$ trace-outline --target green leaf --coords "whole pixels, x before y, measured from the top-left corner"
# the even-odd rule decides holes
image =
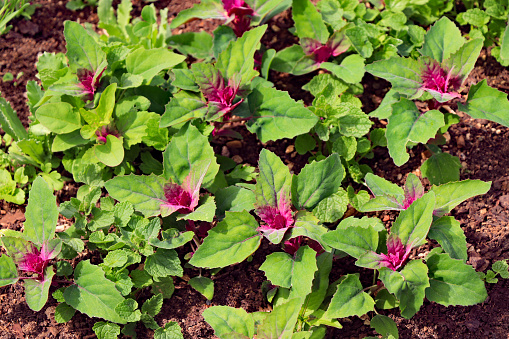
[[[449,56],[458,50],[465,42],[464,38],[462,36],[460,31],[452,21],[446,17],[443,17],[435,23],[426,34],[424,44],[420,51],[423,56],[427,56],[440,62],[442,62],[449,58]]]
[[[276,252],[267,256],[266,260],[264,262],[259,269],[264,272],[267,279],[271,281],[272,284],[286,288],[290,288],[291,286],[292,274],[294,262],[292,257],[288,254],[284,252]]]
[[[174,229],[170,229],[162,232],[163,240],[159,240],[158,238],[151,238],[148,240],[149,244],[155,247],[167,249],[174,249],[182,246],[188,242],[191,241],[195,233],[191,231],[180,233]]]
[[[377,314],[371,319],[370,326],[383,336],[388,338],[391,336],[396,339],[399,339],[399,335],[398,330],[396,323],[392,319],[387,316]]]
[[[0,125],[5,133],[9,135],[16,141],[22,140],[28,138],[28,134],[26,130],[23,126],[15,111],[14,111],[9,102],[7,102],[4,98],[0,97]]]
[[[234,338],[234,334],[238,334],[250,338],[254,337],[254,322],[253,317],[244,310],[244,309],[225,306],[213,306],[204,310],[202,315],[207,323],[214,329],[214,334],[220,338]]]
[[[79,130],[66,134],[59,134],[55,136],[52,146],[51,151],[55,153],[56,152],[61,152],[74,147],[86,144],[90,141],[85,139],[81,135]]]
[[[443,114],[436,110],[432,110],[428,111],[423,114],[418,110],[414,103],[406,99],[401,99],[399,102],[393,105],[393,113],[389,118],[389,122],[387,127],[386,134],[389,152],[394,161],[397,166],[401,166],[408,161],[409,157],[406,151],[406,146],[409,142],[422,143],[426,143],[430,138],[434,138],[439,128],[445,124]]]
[[[258,336],[261,338],[279,338],[283,339],[288,338],[288,339],[292,336],[302,303],[303,300],[299,298],[289,300],[285,303],[276,306],[265,318],[258,328]]]
[[[16,283],[18,280],[18,275],[16,266],[12,258],[4,254],[0,255],[0,288],[7,285]]]
[[[36,112],[37,120],[45,127],[55,134],[64,134],[72,132],[81,128],[81,118],[79,112],[73,109],[73,106],[66,102],[56,102],[54,103],[47,103],[41,106]]]
[[[407,263],[403,269],[399,272],[386,268],[382,268],[379,270],[380,274],[380,278],[388,290],[392,293],[396,295],[400,302],[401,315],[406,319],[410,319],[419,309],[422,306],[425,294],[425,289],[430,286],[430,283],[427,276],[428,268],[421,260],[414,260]]]
[[[459,221],[455,220],[454,217],[442,217],[432,223],[428,236],[431,239],[436,240],[447,253],[454,259],[458,259],[464,262],[468,259],[467,250],[467,244],[465,235],[460,225]]]
[[[384,79],[390,82],[392,86],[391,90],[394,92],[406,95],[412,98],[420,97],[422,93],[421,86],[422,88],[421,69],[422,66],[420,61],[409,58],[395,57],[382,60],[366,65],[366,71],[373,75]],[[383,118],[386,118],[387,114],[384,114]]]
[[[216,0],[204,0],[199,3],[194,5],[192,8],[186,9],[178,13],[178,15],[171,21],[170,28],[174,29],[185,23],[194,19],[225,19],[224,9],[222,3]]]
[[[351,84],[360,82],[364,75],[364,65],[365,59],[359,55],[354,54],[348,56],[338,65],[333,63],[327,62],[322,63],[320,66],[325,69],[328,70],[337,77],[342,80],[346,82]]]
[[[340,188],[341,182],[345,175],[345,172],[339,156],[335,153],[321,161],[314,162],[305,166],[301,171],[299,175],[293,177],[292,184],[292,202],[297,209],[313,209],[324,199],[330,196]]]
[[[53,190],[48,185],[42,177],[37,177],[34,181],[31,188],[25,214],[26,220],[24,224],[24,229],[23,234],[26,239],[40,246],[47,240],[51,240],[54,236],[59,213],[56,203],[56,198],[53,194]]]
[[[107,322],[105,322],[99,321],[101,322],[96,322],[92,328],[92,329],[97,336],[98,339],[117,339],[120,334],[120,326],[116,324]]]
[[[453,182],[438,186],[433,186],[431,190],[435,193],[436,199],[434,215],[440,217],[451,211],[451,210],[462,202],[474,196],[487,193],[491,186],[491,182],[484,182],[480,180],[466,180],[459,182]]]
[[[204,31],[199,32],[190,32],[182,33],[178,35],[173,35],[166,39],[166,43],[177,49],[177,50],[185,55],[191,55],[197,59],[209,59],[214,56],[212,48],[213,46],[213,39],[211,35]]]
[[[348,89],[348,85],[341,80],[331,74],[325,73],[323,74],[319,74],[312,78],[310,82],[303,86],[302,89],[309,91],[315,98],[321,93],[329,89],[333,91],[335,97],[340,95]]]
[[[203,244],[198,248],[189,262],[192,266],[214,268],[228,266],[242,261],[255,252],[261,242],[261,234],[257,231],[258,225],[254,217],[244,210],[243,212],[227,212],[224,219],[208,232],[208,236],[204,240]]]
[[[438,153],[434,154],[422,164],[421,168],[422,176],[428,179],[432,185],[439,185],[444,184],[449,182],[458,181],[460,178],[460,174],[461,164],[458,158],[454,156],[447,153]]]
[[[57,323],[65,323],[71,320],[74,315],[76,311],[75,309],[66,303],[62,301],[55,309],[54,318]]]
[[[368,32],[363,27],[359,26],[353,26],[355,27],[348,28],[345,33],[351,42],[354,49],[364,58],[368,58],[372,56],[373,50],[373,46],[369,39]]]
[[[154,335],[154,339],[183,339],[182,330],[178,323],[174,321],[170,321],[165,324],[164,328],[159,328],[155,330]]]
[[[254,209],[254,205],[256,200],[254,192],[237,186],[230,186],[219,190],[214,194],[217,199],[217,208],[216,213],[219,218],[223,218],[226,211],[235,212],[248,211],[248,212]]]
[[[98,144],[94,146],[94,153],[98,160],[106,165],[110,167],[115,167],[119,165],[123,161],[124,157],[124,149],[123,144],[121,139],[116,137],[112,135],[108,135],[106,144]]]
[[[240,81],[239,85],[243,86],[250,82],[254,77],[258,75],[258,72],[254,70],[254,53],[260,48],[260,41],[267,27],[266,25],[263,25],[250,30],[244,33],[241,37],[236,40],[231,42],[228,46],[218,57],[215,65],[218,70],[220,70],[224,78],[229,80],[234,78],[238,73],[240,76]]]
[[[343,216],[347,209],[349,202],[347,193],[344,189],[340,188],[337,192],[328,197],[324,199],[313,209],[313,213],[321,222],[325,222],[330,223],[335,222]]]
[[[505,29],[500,41],[501,41],[500,44],[501,49],[500,50],[500,57],[504,60],[509,60],[509,24],[508,24]]]
[[[126,60],[126,68],[129,73],[136,75],[142,76],[146,83],[150,82],[154,76],[164,69],[169,69],[184,61],[185,60],[185,56],[174,53],[165,48],[156,48],[147,50],[143,48],[139,48],[127,55]]]
[[[106,182],[105,186],[110,196],[119,201],[131,203],[137,211],[141,212],[144,216],[149,217],[161,214],[160,205],[166,202],[163,186],[168,182],[163,178],[155,175],[145,176],[140,176],[130,175],[128,176],[118,176]]]
[[[163,298],[168,299],[172,296],[175,289],[172,277],[165,277],[163,278],[154,278],[154,282],[152,284],[151,292],[154,294],[161,293],[163,297]]]
[[[454,74],[460,76],[462,82],[464,81],[472,70],[478,58],[483,45],[483,39],[477,38],[479,39],[473,39],[464,44],[459,50],[452,54],[445,64]]]
[[[509,103],[507,99],[507,94],[487,85],[487,81],[484,80],[470,88],[467,100],[465,105],[459,103],[458,106],[459,110],[463,111],[475,119],[487,119],[496,122],[505,126],[509,126]]]
[[[259,158],[259,169],[260,173],[255,188],[257,204],[263,206],[276,206],[279,201],[289,193],[292,177],[287,167],[278,156],[266,149],[262,149]]]
[[[160,311],[162,307],[163,303],[163,298],[162,294],[156,294],[146,301],[145,302],[142,306],[141,312],[148,314],[153,317],[157,315]]]
[[[122,267],[127,263],[128,257],[127,259],[127,254],[125,251],[121,250],[116,250],[108,253],[104,259],[103,262],[105,266],[113,268],[114,267]]]
[[[79,69],[84,68],[95,72],[100,71],[106,66],[106,56],[98,44],[78,22],[68,21],[64,21],[64,35],[66,42],[66,47],[67,51],[66,55],[69,61],[69,65],[72,71],[75,72]]]
[[[299,236],[304,236],[319,242],[322,247],[324,247],[325,251],[330,251],[330,247],[323,243],[322,238],[323,235],[328,232],[328,228],[324,227],[317,218],[311,212],[305,211],[300,211],[295,214],[295,221],[294,225],[290,230],[291,234],[291,238]]]
[[[426,242],[426,237],[430,228],[433,217],[433,211],[435,198],[435,194],[433,192],[429,192],[415,201],[405,210],[401,211],[398,217],[391,228],[391,235],[397,236],[401,241],[403,245],[414,247],[420,246]]]
[[[374,310],[374,300],[367,293],[363,291],[363,287],[357,275],[352,274],[348,274],[337,287],[337,289],[331,300],[325,316],[329,318],[344,318],[356,315],[357,316],[361,316],[369,312]]]
[[[429,274],[430,284],[426,291],[426,298],[445,306],[456,305],[468,306],[483,302],[487,297],[487,293],[483,282],[472,267],[459,260],[450,258],[448,254],[435,254],[428,258],[426,263],[429,269]]]
[[[354,226],[344,229],[338,229],[334,231],[331,231],[321,237],[325,243],[333,248],[343,251],[357,259],[369,251],[376,251],[378,244],[378,231],[372,228],[365,228],[358,226]]]
[[[260,87],[253,90],[248,97],[249,109],[253,117],[247,124],[248,130],[257,134],[261,142],[264,143],[270,140],[278,140],[284,138],[292,138],[298,135],[306,133],[316,124],[319,118],[315,115],[300,102],[296,102],[289,96],[287,92],[279,91],[274,88],[264,87]]]
[[[300,39],[305,38],[309,38],[314,39],[325,45],[329,37],[329,32],[320,14],[310,0],[293,0],[292,9],[292,17],[295,24],[296,34]]]
[[[86,314],[91,317],[98,317],[121,324],[125,324],[127,322],[115,312],[115,307],[124,300],[120,293],[116,288],[114,283],[104,277],[104,273],[100,267],[91,264],[89,260],[79,261],[74,273],[75,284],[68,287],[64,292],[65,302],[79,311]]]
[[[138,303],[133,299],[129,298],[127,299],[126,299],[120,303],[115,307],[115,311],[128,322],[135,322],[139,321],[141,317],[141,313],[138,309]]]
[[[314,138],[309,134],[302,134],[304,135],[299,135],[295,140],[295,149],[299,154],[303,155],[310,151],[311,151],[316,148],[316,142]]]
[[[211,163],[203,180],[203,187],[207,188],[212,184],[219,169],[215,159],[214,152],[209,142],[207,137],[202,134],[195,126],[188,124],[181,128],[178,133],[173,136],[171,142],[163,153],[164,177],[168,179],[173,179],[177,184],[182,184],[190,172],[198,170],[193,167],[195,166]]]
[[[182,267],[176,251],[171,249],[166,249],[158,248],[154,254],[148,256],[145,262],[145,271],[153,277],[158,277],[177,276],[181,277],[183,274],[183,269]]]
[[[43,280],[41,281],[33,279],[28,279],[24,280],[25,294],[26,301],[29,307],[34,311],[38,312],[43,308],[47,301],[48,297],[49,289],[51,285],[52,279],[55,274],[52,266],[48,266],[45,271]]]
[[[199,206],[192,212],[188,214],[178,216],[176,220],[186,220],[203,221],[212,222],[214,218],[215,214],[216,208],[214,197],[209,195],[204,195],[206,196],[201,197],[199,201]]]
[[[201,276],[197,276],[190,279],[188,282],[191,286],[192,287],[204,296],[209,300],[212,300],[214,293],[214,283],[212,279],[205,277]]]

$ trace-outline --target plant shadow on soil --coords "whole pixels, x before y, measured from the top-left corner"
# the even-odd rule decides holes
[[[484,196],[471,199],[457,207],[452,213],[460,222],[466,234],[468,245],[469,262],[477,271],[485,271],[495,261],[509,258],[509,142],[509,129],[487,120],[474,120],[462,114],[460,123],[450,128],[447,144],[442,148],[462,161],[462,179],[479,179],[493,182],[491,190]],[[29,122],[24,88],[28,80],[35,80],[37,54],[44,52],[66,52],[63,37],[63,20],[75,20],[97,24],[97,14],[90,8],[77,12],[66,10],[65,1],[37,0],[39,7],[30,22],[18,19],[13,22],[13,30],[0,38],[0,77],[6,73],[23,74],[17,82],[0,82],[0,92],[11,103],[25,125]],[[223,269],[214,278],[216,289],[211,304],[184,281],[199,274],[197,269],[184,269],[184,279],[176,278],[174,295],[165,302],[161,312],[156,318],[159,325],[172,321],[178,321],[183,330],[184,338],[214,338],[212,327],[205,323],[200,313],[210,305],[225,305],[243,308],[250,312],[271,309],[260,289],[265,277],[259,269],[267,254],[280,249],[264,241],[251,262],[245,262]],[[426,301],[417,314],[410,320],[403,319],[397,310],[381,311],[396,321],[402,338],[507,338],[509,334],[509,280],[501,280],[495,284],[488,284],[488,298],[483,304],[467,307],[447,307]],[[27,307],[21,283],[0,288],[0,339],[37,338],[94,338],[92,327],[96,321],[78,312],[67,324],[57,324],[53,318],[56,302],[52,297],[40,312],[34,312]],[[216,139],[213,145],[216,152],[236,156],[244,163],[256,165],[258,152],[265,147],[276,153],[296,174],[306,163],[308,157],[299,155],[292,149],[293,141],[285,140],[263,145],[241,125],[235,128],[245,136],[242,144],[232,143],[227,139]],[[376,150],[374,159],[369,161],[374,173],[401,185],[410,171],[419,174],[419,169],[426,156],[424,148],[416,147],[410,151],[412,159],[402,167],[395,167],[386,150]],[[487,78],[489,85],[508,93],[509,87],[509,72],[495,61],[487,51],[483,52],[467,82],[469,86]],[[290,12],[286,11],[270,21],[267,35],[263,38],[263,43],[278,50],[294,43],[296,39],[286,30],[293,25]],[[345,328],[328,330],[327,338],[360,338],[375,334],[369,326],[369,318],[352,317],[340,320]],[[295,77],[271,72],[271,79],[279,89],[289,91],[294,98],[309,103],[312,98],[300,88],[314,75]],[[387,83],[366,75],[363,82],[365,91],[361,98],[364,111],[369,112],[377,107],[387,90]],[[0,224],[1,228],[22,229],[24,207],[1,202]],[[351,259],[339,259],[334,262],[331,281],[347,273],[360,272]],[[163,0],[156,3],[157,8],[170,7],[169,18],[199,1]],[[183,31],[213,30],[218,22],[196,21],[183,27]],[[76,193],[77,186],[67,183],[63,191],[57,193],[57,200],[61,202],[67,200]],[[137,328],[138,338],[152,338],[154,333],[140,324]],[[394,213],[374,213],[390,226],[395,217]],[[100,258],[97,253],[84,253],[79,259],[87,258],[99,264]],[[139,14],[143,3],[135,1],[133,15]],[[420,252],[435,246],[430,243],[421,247]],[[149,298],[148,292],[140,298]],[[180,257],[186,253],[182,248]]]

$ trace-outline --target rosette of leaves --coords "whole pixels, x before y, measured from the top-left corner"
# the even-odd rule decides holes
[[[169,95],[160,87],[165,81],[157,74],[182,62],[185,57],[168,51],[164,48],[147,48],[142,44],[126,46],[103,46],[78,23],[66,21],[64,31],[66,41],[68,65],[63,54],[43,54],[38,63],[39,76],[45,91],[37,86],[31,87],[29,95],[34,94],[34,113],[39,124],[43,126],[46,134],[55,134],[51,148],[53,152],[66,151],[72,162],[78,158],[85,164],[100,162],[109,167],[115,167],[124,162],[122,166],[125,170],[130,166],[124,160],[125,151],[130,151],[129,158],[137,158],[136,145],[142,143],[163,150],[168,140],[168,130],[159,128],[160,112],[158,108],[167,102]]]
[[[448,247],[447,236],[456,246],[461,236],[453,236],[460,228],[453,218],[445,217],[434,221],[434,212],[444,199],[444,192],[433,190],[417,199],[406,209],[400,213],[387,236],[387,231],[373,228],[361,223],[357,225],[340,223],[335,231],[328,232],[321,238],[325,243],[335,249],[340,250],[357,259],[356,266],[376,269],[387,292],[377,294],[381,305],[392,304],[394,308],[398,301],[403,318],[411,318],[423,304],[424,298],[445,305],[472,305],[484,301],[487,296],[484,284],[472,267],[466,264],[466,249],[463,249],[465,257]],[[447,253],[440,247],[433,249],[424,259],[410,259],[410,251],[425,243],[427,236],[440,239],[439,243],[444,243]],[[448,211],[451,204],[446,203],[442,211]]]
[[[344,177],[344,169],[338,155],[334,154],[323,160],[312,163],[304,167],[299,175],[291,175],[288,169],[276,155],[265,149],[260,153],[259,168],[260,172],[254,190],[254,204],[242,211],[236,207],[226,211],[225,216],[217,225],[208,231],[208,235],[193,255],[189,263],[197,267],[205,267],[212,268],[223,267],[243,261],[257,250],[261,243],[262,237],[266,237],[271,243],[277,244],[301,237],[317,242],[316,247],[319,251],[330,248],[321,241],[321,236],[328,231],[311,211],[315,211],[322,201],[330,197],[340,189],[341,182]],[[257,221],[248,211],[254,208],[261,221]],[[318,210],[318,215],[322,216],[323,211]],[[296,244],[285,243],[285,247]],[[218,201],[218,206],[223,204]],[[299,245],[302,241],[296,241]]]
[[[161,119],[161,127],[171,127],[178,128],[187,121],[197,119],[213,122],[215,127],[214,134],[225,135],[232,135],[221,129],[223,122],[230,121],[233,115],[237,115],[243,120],[247,120],[246,127],[252,132],[256,133],[262,142],[284,138],[291,138],[309,131],[316,124],[317,117],[300,102],[296,102],[285,92],[279,91],[272,87],[271,83],[257,77],[258,71],[254,70],[254,55],[260,45],[260,40],[267,26],[260,26],[247,32],[240,38],[232,42],[219,54],[215,63],[194,63],[190,69],[173,69],[175,79],[171,84],[180,89],[166,106],[165,112]]]

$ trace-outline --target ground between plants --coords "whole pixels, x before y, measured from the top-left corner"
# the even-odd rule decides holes
[[[477,271],[485,271],[495,261],[509,258],[509,129],[487,120],[474,120],[462,114],[461,122],[450,129],[445,151],[460,158],[462,162],[462,179],[479,179],[493,182],[491,189],[486,195],[470,199],[451,212],[461,224],[467,237],[469,262]],[[68,11],[63,0],[36,0],[40,6],[31,21],[15,20],[12,31],[0,38],[0,79],[7,71],[15,75],[24,72],[17,82],[0,82],[0,92],[11,104],[27,127],[29,113],[26,105],[25,87],[27,80],[35,80],[37,55],[43,52],[66,52],[63,36],[63,21],[70,20],[97,24],[97,14],[89,8],[76,12]],[[264,299],[260,287],[265,278],[258,267],[275,248],[265,241],[255,255],[253,262],[227,267],[214,277],[216,289],[212,302],[208,304],[205,298],[186,283],[189,278],[197,275],[197,270],[185,269],[183,279],[176,278],[174,295],[166,302],[156,319],[161,326],[170,321],[178,321],[183,330],[184,338],[214,338],[212,329],[203,319],[200,313],[210,305],[225,305],[244,308],[249,312],[268,310],[270,306]],[[446,307],[425,301],[419,312],[410,320],[403,319],[397,311],[383,311],[397,322],[401,338],[507,338],[509,334],[509,281],[501,279],[498,283],[487,285],[489,297],[484,303],[469,307]],[[77,313],[69,323],[57,324],[52,316],[57,302],[51,299],[39,313],[30,310],[24,300],[22,285],[16,284],[0,288],[0,339],[23,338],[95,338],[92,327],[96,320]],[[296,174],[306,163],[307,157],[296,154],[291,139],[262,145],[242,127],[236,129],[244,135],[244,141],[221,139],[212,144],[217,153],[234,157],[238,162],[256,165],[259,152],[263,147],[275,152]],[[386,150],[376,150],[374,159],[368,162],[376,174],[401,185],[409,172],[420,174],[418,169],[427,156],[424,148],[416,147],[411,152],[411,161],[399,168],[394,165]],[[496,62],[487,51],[483,51],[467,82],[467,86],[486,79],[489,85],[509,94],[509,71]],[[263,43],[278,50],[294,43],[296,39],[285,30],[293,24],[288,10],[271,20]],[[300,88],[316,74],[297,77],[271,72],[271,79],[278,89],[288,91],[294,99],[301,99],[308,103],[311,98]],[[361,98],[364,112],[369,112],[376,108],[388,89],[388,83],[366,75],[363,81],[365,92]],[[344,326],[343,330],[330,330],[326,338],[360,338],[376,334],[369,328],[369,320],[352,317],[341,321]],[[20,230],[24,219],[24,207],[1,201],[0,227]],[[169,18],[198,1],[161,0],[155,3],[158,8],[169,7]],[[331,280],[337,279],[340,275],[361,271],[352,262],[334,262]],[[62,191],[56,193],[59,204],[75,195],[77,188],[74,183],[67,183]],[[215,22],[197,21],[184,27],[184,31],[214,30]],[[395,218],[394,214],[383,212],[375,214],[386,224],[391,224]],[[154,334],[141,325],[137,327],[138,338],[151,338]],[[97,253],[85,253],[77,259],[90,259],[95,265],[101,261]],[[133,15],[139,14],[144,2],[135,0]],[[63,225],[70,222],[61,218],[58,224]]]

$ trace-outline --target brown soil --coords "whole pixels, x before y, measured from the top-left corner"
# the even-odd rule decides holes
[[[509,143],[509,129],[492,122],[474,120],[462,114],[461,122],[450,129],[448,143],[442,149],[462,159],[462,179],[479,179],[493,182],[491,190],[484,196],[471,199],[457,207],[452,213],[460,222],[466,234],[469,248],[469,262],[477,271],[485,271],[496,260],[509,259]],[[64,8],[66,1],[48,0],[36,0],[40,5],[30,22],[19,20],[13,22],[14,28],[8,35],[0,37],[0,78],[6,73],[23,74],[17,83],[0,81],[0,91],[17,111],[24,124],[28,125],[29,114],[25,101],[24,88],[28,80],[35,80],[37,54],[44,52],[65,52],[65,47],[62,33],[64,20],[75,20],[97,24],[97,15],[89,8],[75,13]],[[197,270],[186,268],[184,278],[175,280],[175,294],[166,302],[156,319],[160,326],[169,321],[178,321],[183,330],[184,338],[213,338],[213,330],[204,321],[200,313],[210,305],[225,305],[243,308],[250,312],[270,309],[261,292],[261,285],[265,278],[262,272],[258,270],[266,255],[278,249],[264,242],[252,261],[225,268],[213,277],[216,288],[213,300],[209,302],[187,284],[186,280],[199,274]],[[502,280],[487,287],[489,296],[483,304],[469,307],[446,307],[426,301],[418,314],[409,320],[402,319],[397,310],[381,312],[396,320],[402,338],[509,338],[509,281]],[[26,304],[21,284],[0,288],[0,339],[27,338],[94,338],[92,327],[96,320],[78,313],[67,324],[57,324],[52,316],[57,302],[50,297],[46,306],[39,312],[32,312]],[[214,140],[215,152],[241,157],[241,162],[256,165],[260,148],[265,147],[277,153],[297,174],[305,164],[308,157],[299,155],[292,149],[293,141],[287,140],[262,145],[240,125],[237,129],[244,135],[241,147],[224,139]],[[411,149],[411,161],[399,168],[394,165],[385,149],[376,150],[375,159],[369,162],[376,174],[401,184],[409,172],[419,173],[419,168],[426,157],[423,147]],[[509,88],[509,72],[485,52],[478,61],[467,83],[472,85],[487,77],[489,85],[507,92]],[[268,33],[263,42],[270,48],[280,49],[293,43],[293,36],[285,30],[293,25],[288,11],[269,21]],[[375,334],[369,326],[369,318],[352,317],[342,320],[343,330],[329,330],[327,338],[359,338]],[[279,89],[289,91],[295,99],[301,99],[308,103],[312,100],[301,88],[313,76],[295,77],[271,72],[271,79]],[[377,107],[387,90],[387,83],[367,75],[364,80],[365,94],[361,97],[366,113]],[[0,228],[20,229],[24,220],[24,208],[2,202],[0,214]],[[197,1],[163,0],[156,3],[157,8],[170,7],[170,18]],[[336,279],[342,274],[361,271],[350,260],[341,259],[335,262],[331,276]],[[218,22],[196,21],[184,27],[183,31],[213,30]],[[138,338],[152,338],[154,333],[139,323],[137,330]],[[393,222],[394,214],[379,213],[385,223]],[[139,13],[144,2],[136,0],[133,14]],[[70,194],[59,194],[59,202],[64,201]]]

